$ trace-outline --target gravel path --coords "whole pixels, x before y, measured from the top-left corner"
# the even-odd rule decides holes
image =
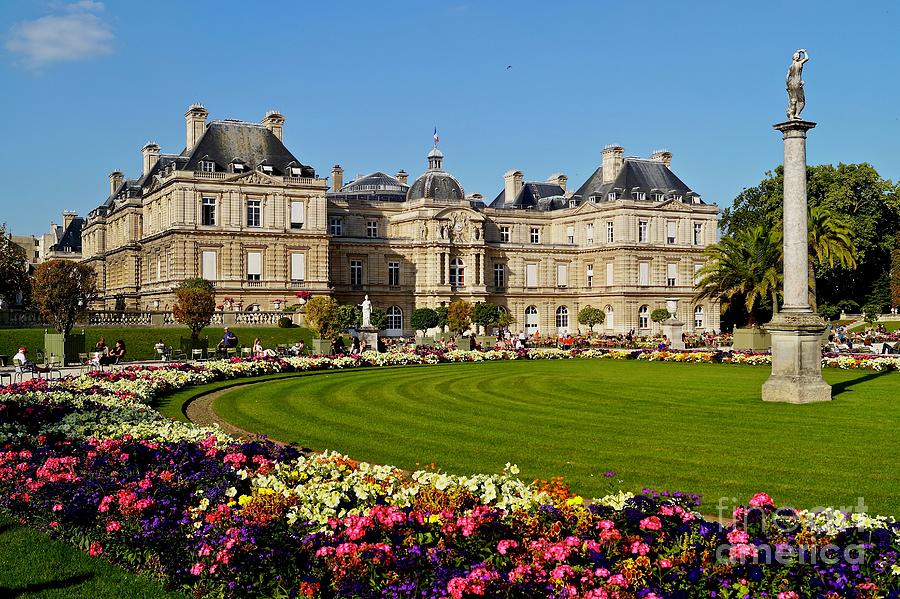
[[[213,408],[213,402],[222,395],[234,389],[236,387],[228,387],[208,393],[196,398],[188,403],[185,411],[188,419],[195,424],[202,426],[218,425],[224,432],[236,438],[249,439],[259,437],[260,435],[235,426],[228,422],[218,417]],[[267,439],[280,445],[288,445],[283,442],[267,436]],[[304,448],[304,453],[310,451]]]

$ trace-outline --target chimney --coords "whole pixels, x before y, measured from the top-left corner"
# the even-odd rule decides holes
[[[281,141],[283,141],[283,128],[285,120],[284,116],[275,110],[269,110],[266,114],[261,124],[270,131]]]
[[[515,200],[515,199],[523,187],[524,183],[523,181],[524,177],[522,172],[514,169],[511,169],[504,174],[504,182],[505,202],[510,203]]]
[[[110,196],[114,195],[116,191],[124,180],[124,176],[122,172],[118,171],[114,171],[109,175],[110,189]]]
[[[401,170],[397,172],[396,177],[396,178],[401,184],[406,185],[408,184],[408,175],[405,170]]]
[[[142,172],[144,176],[148,175],[158,160],[160,148],[155,142],[148,142],[142,149],[143,165]]]
[[[548,178],[548,182],[558,185],[565,193],[566,190],[567,176],[562,173],[555,173]]]
[[[621,171],[624,164],[624,147],[614,144],[606,146],[602,152],[602,183],[608,183],[614,181]]]
[[[332,183],[332,192],[338,192],[343,186],[343,171],[342,167],[338,164],[333,166],[331,173]]]
[[[661,162],[668,168],[671,168],[672,157],[672,153],[664,149],[653,151],[650,159],[654,161]]]
[[[66,230],[74,219],[77,217],[77,212],[71,211],[65,211],[62,213],[63,217],[63,230]]]
[[[186,149],[191,150],[196,144],[202,136],[206,128],[206,120],[208,116],[208,110],[203,107],[202,104],[196,103],[191,105],[185,114],[186,126]]]

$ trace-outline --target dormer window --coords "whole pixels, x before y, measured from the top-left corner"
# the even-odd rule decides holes
[[[702,203],[701,200],[700,196],[695,195],[691,197],[692,203],[693,204],[694,204],[698,205]]]
[[[682,202],[683,198],[683,196],[681,195],[674,195],[673,194],[672,199],[677,202]]]
[[[632,194],[633,198],[638,201],[645,201],[646,199],[646,193],[642,191],[633,191]]]
[[[302,175],[302,168],[298,167],[291,167],[290,170],[290,175],[294,177],[301,177]]]
[[[204,172],[215,172],[215,163],[211,161],[206,160],[202,160],[198,162],[199,171]]]
[[[273,167],[269,165],[260,165],[259,170],[264,173],[267,174],[272,174],[273,172]]]
[[[618,198],[617,192],[613,191],[614,192],[609,192],[607,196],[609,201],[616,201]]]
[[[665,197],[664,194],[660,193],[654,193],[652,196],[653,201],[655,201],[659,202],[663,201]]]
[[[232,168],[233,172],[242,172],[246,169],[245,168],[244,164],[239,162],[233,162],[232,164]]]
[[[578,206],[577,201],[578,200],[570,199],[568,203],[568,207],[570,208],[574,208]]]

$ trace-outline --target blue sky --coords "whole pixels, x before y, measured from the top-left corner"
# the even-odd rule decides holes
[[[885,178],[900,179],[900,44],[896,39],[900,8],[896,2],[548,2],[203,2],[106,2],[84,1],[3,2],[0,6],[0,111],[4,115],[0,149],[0,216],[16,233],[40,233],[67,208],[84,214],[106,198],[108,173],[119,168],[132,177],[140,170],[140,147],[152,139],[166,152],[180,152],[184,144],[184,113],[190,102],[203,102],[213,117],[259,121],[269,108],[286,115],[285,142],[298,158],[326,177],[332,164],[342,163],[348,176],[374,171],[422,173],[434,126],[438,126],[446,168],[457,176],[467,191],[494,197],[508,168],[523,169],[527,180],[541,180],[561,170],[576,187],[598,166],[603,145],[621,143],[628,154],[644,156],[662,147],[674,153],[673,170],[705,199],[726,207],[741,189],[755,184],[781,160],[781,140],[771,125],[785,118],[784,76],[794,49],[804,46],[812,56],[805,69],[807,107],[802,117],[819,122],[809,139],[809,163],[871,162]]]

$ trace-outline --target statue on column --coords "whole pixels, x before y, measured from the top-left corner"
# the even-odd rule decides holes
[[[368,295],[364,295],[364,301],[360,305],[362,312],[362,323],[361,328],[365,329],[372,327],[371,322],[372,302],[368,299]]]
[[[808,52],[804,49],[799,49],[794,53],[792,63],[789,68],[786,78],[786,85],[789,101],[787,111],[788,120],[801,120],[799,116],[805,106],[804,82],[802,79],[802,72],[803,66],[809,59]]]

